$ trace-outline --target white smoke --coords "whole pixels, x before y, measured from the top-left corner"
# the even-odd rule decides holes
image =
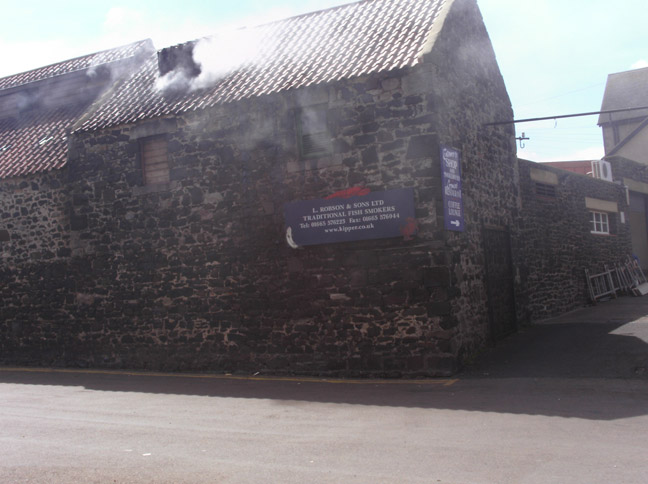
[[[166,74],[156,80],[156,88],[161,91],[166,92],[170,91],[181,92],[193,91],[213,86],[229,75],[245,66],[256,66],[262,61],[261,51],[271,47],[258,29],[238,29],[222,32],[217,35],[199,40],[193,48],[193,61],[200,69],[200,74],[194,76],[185,69],[177,69]]]
[[[175,92],[186,92],[190,90],[192,79],[186,71],[182,69],[178,69],[167,73],[163,76],[157,78],[155,82],[155,89],[165,94]]]
[[[192,89],[199,89],[211,86],[231,73],[248,64],[257,64],[260,60],[260,53],[262,46],[262,36],[258,30],[241,29],[224,33],[217,36],[201,40],[194,49],[194,60],[201,69],[201,73],[192,84]]]

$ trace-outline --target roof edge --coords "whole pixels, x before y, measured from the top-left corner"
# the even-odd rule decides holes
[[[601,103],[601,111],[604,111],[605,106],[609,103],[609,98],[612,90],[612,86],[617,82],[616,79],[628,76],[641,76],[643,71],[648,74],[648,67],[642,67],[644,68],[631,69],[608,74],[606,80],[605,86]],[[603,114],[599,115],[597,124],[601,126],[615,122],[615,121],[605,120]],[[624,119],[616,121],[626,121]]]
[[[456,0],[445,0],[439,11],[437,20],[434,22],[426,40],[419,54],[419,58],[420,58],[430,53],[433,49],[437,39],[441,33],[448,15]]]
[[[122,84],[129,81],[138,72],[134,71],[122,77],[117,79],[89,105],[82,115],[78,117],[78,119],[67,128],[71,134],[87,131],[83,129],[84,123],[98,112],[101,108],[105,100],[109,98],[111,94],[115,92]],[[147,54],[148,58],[155,58],[157,63],[157,52],[155,49]]]
[[[92,53],[63,60],[42,66],[1,77],[0,79],[6,79],[27,74],[31,72],[40,70],[90,57],[95,57],[113,51],[127,48],[127,47],[139,45],[138,50],[144,49],[150,47],[148,50],[156,51],[151,39],[148,38],[136,41],[112,48],[106,49]],[[127,58],[134,57],[131,55],[87,67],[73,70],[40,79],[33,81],[28,81],[5,88],[0,88],[0,95],[12,90],[23,87],[26,85],[35,83],[77,72],[81,72],[93,67],[114,63]]]

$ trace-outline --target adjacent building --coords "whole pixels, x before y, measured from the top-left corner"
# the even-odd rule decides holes
[[[608,77],[601,108],[601,111],[607,111],[599,115],[598,125],[602,127],[605,153],[606,157],[617,156],[643,164],[648,166],[648,88],[648,68],[644,68],[611,74]]]
[[[648,167],[648,67],[624,72],[610,74],[607,81],[601,110],[615,112],[601,114],[598,122],[602,129],[605,149],[605,160],[610,164],[615,180],[627,187],[629,207],[629,220],[632,232],[632,241],[633,253],[639,260],[643,268],[648,270],[648,224],[647,220],[648,178],[646,171]]]

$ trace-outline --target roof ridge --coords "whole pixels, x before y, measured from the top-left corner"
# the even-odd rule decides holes
[[[634,73],[645,70],[648,71],[648,66],[644,67],[632,69],[629,69],[624,71],[620,71],[608,74],[608,77],[612,76],[630,74],[630,73]]]
[[[151,39],[148,38],[115,47],[80,56],[74,57],[31,69],[26,70],[6,76],[0,77],[0,82],[14,77],[18,78],[33,72],[44,71],[50,68],[68,63],[72,63],[80,60],[94,57],[98,57],[104,54],[130,48],[140,48],[148,44],[153,45]],[[27,80],[27,81],[5,87],[0,87],[0,91],[3,91],[35,82],[35,80]],[[66,74],[88,69],[86,68],[75,69],[65,72]],[[45,76],[38,81],[55,77],[62,74],[54,74],[56,75]],[[112,60],[96,65],[108,64],[116,60]]]
[[[344,8],[348,8],[349,6],[358,4],[363,3],[367,3],[381,1],[394,1],[392,0],[357,0],[346,3],[313,11],[303,13],[264,23],[255,25],[249,28],[254,28],[261,27],[274,24],[274,23],[285,22],[294,19],[320,14],[324,12],[331,11]]]
[[[352,5],[382,1],[395,1],[393,0],[357,0],[343,4],[295,15],[257,24],[249,25],[241,25],[230,30],[234,32],[257,29],[274,25],[305,17],[317,15],[326,12],[344,8],[347,8]],[[178,48],[186,45],[195,44],[203,40],[210,40],[218,37],[219,33],[229,31],[224,28],[210,35],[206,35],[193,39],[163,47],[157,50],[158,52],[164,50]]]
[[[219,104],[387,71],[393,71],[417,65],[434,45],[456,0],[361,0],[249,27],[241,27],[233,31],[224,29],[212,35],[159,49],[156,69],[148,74],[148,64],[130,77],[128,82],[122,82],[101,99],[102,106],[73,127],[75,132],[88,131],[145,119],[209,108]],[[218,41],[227,39],[227,33],[242,36],[259,34],[259,38],[250,39],[251,48],[239,41],[220,46]],[[215,42],[196,53],[188,52],[202,40]],[[230,49],[232,55],[215,56],[210,54],[214,48]]]

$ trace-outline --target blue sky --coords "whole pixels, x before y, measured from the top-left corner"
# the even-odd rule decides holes
[[[648,36],[645,25],[645,0],[618,0],[613,3],[601,0],[478,0],[513,106],[516,119],[595,111],[600,108],[607,74],[648,66]],[[252,0],[220,1],[209,0],[103,1],[26,1],[4,4],[0,28],[0,77],[99,50],[150,37],[158,48],[190,40],[228,28],[261,23],[314,10],[344,4],[347,0]],[[518,156],[536,161],[586,159],[598,158],[603,155],[601,133],[594,116],[519,124],[515,129],[530,138],[518,152]]]

